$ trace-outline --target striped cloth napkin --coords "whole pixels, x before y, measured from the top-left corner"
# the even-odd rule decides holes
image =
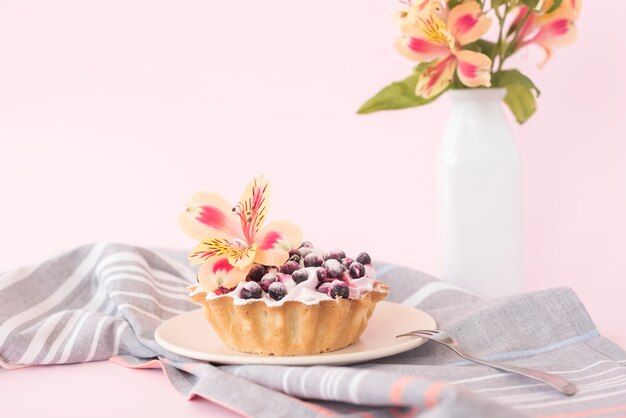
[[[485,301],[447,283],[403,267],[386,264],[377,265],[380,278],[391,285],[391,300],[425,310],[435,318],[441,328],[456,336],[468,351],[484,358],[553,372],[571,379],[581,389],[576,396],[566,397],[546,386],[522,377],[462,361],[444,347],[431,343],[398,355],[351,367],[219,366],[181,357],[161,348],[153,339],[154,330],[162,321],[197,307],[187,299],[185,286],[195,281],[195,273],[171,257],[146,249],[111,243],[100,243],[80,248],[37,265],[19,269],[0,275],[0,366],[10,369],[39,364],[52,364],[107,360],[133,368],[162,368],[175,388],[188,398],[200,396],[247,416],[258,417],[374,416],[379,417],[579,417],[614,416],[626,414],[626,352],[600,335],[582,304],[571,290],[562,288]]]

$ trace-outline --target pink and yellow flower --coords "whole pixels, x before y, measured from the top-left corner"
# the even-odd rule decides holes
[[[548,0],[541,3],[538,10],[531,12],[520,31],[518,36],[519,42],[515,49],[521,48],[530,44],[535,44],[542,48],[546,53],[546,59],[539,65],[542,66],[552,57],[554,47],[559,47],[569,45],[575,41],[577,35],[575,23],[579,16],[581,5],[581,0],[564,0],[557,9],[549,13],[554,4],[554,0]],[[521,24],[528,11],[527,6],[520,6],[511,27],[515,28]]]
[[[193,266],[201,264],[198,274],[199,285],[206,291],[212,291],[221,287],[232,288],[245,278],[253,262],[269,266],[278,266],[284,264],[288,258],[289,251],[299,246],[302,241],[302,233],[299,227],[287,221],[274,221],[264,226],[269,206],[270,186],[266,179],[260,175],[250,182],[237,205],[233,207],[220,194],[209,192],[202,192],[194,194],[185,212],[180,215],[179,220],[182,229],[193,238],[202,241],[189,253],[189,260]]]
[[[396,47],[400,53],[411,60],[430,63],[419,77],[416,88],[416,95],[426,98],[434,97],[444,91],[452,82],[455,70],[459,79],[466,87],[491,86],[491,59],[483,53],[462,49],[466,45],[476,41],[487,32],[491,24],[491,19],[485,16],[479,3],[475,1],[466,1],[449,10],[441,6],[439,0],[420,0],[411,4],[410,8],[400,13],[399,19],[402,35],[396,42]]]

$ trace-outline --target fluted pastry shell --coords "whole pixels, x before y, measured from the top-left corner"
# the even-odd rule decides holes
[[[315,354],[338,350],[356,342],[365,329],[377,303],[387,297],[389,290],[388,284],[376,281],[372,290],[364,294],[361,298],[349,299],[344,298],[321,300],[314,304],[308,304],[298,301],[287,301],[278,305],[270,305],[261,300],[257,300],[243,304],[234,304],[234,297],[224,296],[206,300],[206,292],[197,292],[191,296],[192,300],[202,304],[205,316],[214,330],[224,343],[232,349],[241,352],[264,355],[290,356]]]

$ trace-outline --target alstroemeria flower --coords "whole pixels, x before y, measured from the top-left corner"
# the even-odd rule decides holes
[[[541,47],[546,53],[546,58],[539,66],[545,65],[552,55],[554,47],[559,47],[568,45],[574,42],[577,35],[575,23],[579,16],[581,5],[581,0],[564,0],[558,8],[549,14],[548,11],[554,6],[554,0],[547,0],[541,4],[539,10],[531,12],[520,32],[518,38],[520,41],[516,48],[517,49],[530,44],[535,44]],[[520,6],[516,17],[512,23],[512,30],[520,25],[524,17],[528,12],[527,6]]]
[[[402,35],[396,42],[396,48],[406,57],[412,60],[431,63],[421,74],[416,85],[416,95],[426,98],[434,97],[442,92],[450,85],[456,69],[459,80],[468,87],[491,86],[490,58],[482,53],[462,49],[462,47],[477,40],[488,31],[492,20],[483,14],[480,4],[475,1],[468,1],[460,4],[450,10],[443,8],[438,0],[422,0],[414,2],[409,9],[401,13],[399,19]]]
[[[274,221],[263,227],[269,206],[270,185],[262,175],[250,182],[237,205],[233,207],[219,193],[201,192],[194,195],[185,212],[180,215],[179,219],[182,229],[190,236],[201,241],[189,254],[189,259],[192,265],[201,264],[198,275],[199,283],[204,290],[211,291],[221,287],[232,288],[245,278],[253,262],[270,266],[280,266],[288,260],[290,250],[298,247],[302,241],[302,233],[299,227],[286,221]]]

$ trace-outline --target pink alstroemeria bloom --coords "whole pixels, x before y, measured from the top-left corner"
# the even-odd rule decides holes
[[[581,0],[564,0],[558,8],[549,14],[548,11],[554,6],[554,0],[547,0],[541,4],[539,10],[531,12],[523,27],[520,31],[518,38],[520,41],[516,49],[521,48],[530,44],[535,44],[541,47],[546,53],[546,59],[539,65],[542,66],[552,57],[554,47],[567,46],[575,41],[577,35],[575,23],[579,16],[581,5]],[[512,24],[513,29],[520,25],[528,10],[527,6],[521,6]]]
[[[488,31],[492,20],[483,14],[480,4],[475,1],[464,2],[449,10],[441,6],[439,0],[419,0],[412,4],[409,9],[401,13],[399,20],[402,34],[395,44],[399,52],[411,60],[430,63],[419,77],[416,88],[416,95],[426,98],[434,97],[444,91],[452,81],[455,69],[461,83],[468,87],[491,86],[491,60],[487,55],[469,50],[463,50],[462,47],[477,40]]]
[[[299,227],[287,221],[274,221],[263,227],[269,207],[270,184],[261,175],[250,182],[237,205],[233,207],[220,194],[209,192],[201,192],[194,195],[185,212],[180,215],[179,220],[182,229],[190,236],[201,241],[189,254],[189,259],[192,265],[201,264],[198,274],[199,285],[206,291],[212,291],[221,287],[232,288],[245,278],[253,262],[269,266],[278,266],[284,264],[288,258],[289,251],[299,246],[302,241],[302,233]]]

